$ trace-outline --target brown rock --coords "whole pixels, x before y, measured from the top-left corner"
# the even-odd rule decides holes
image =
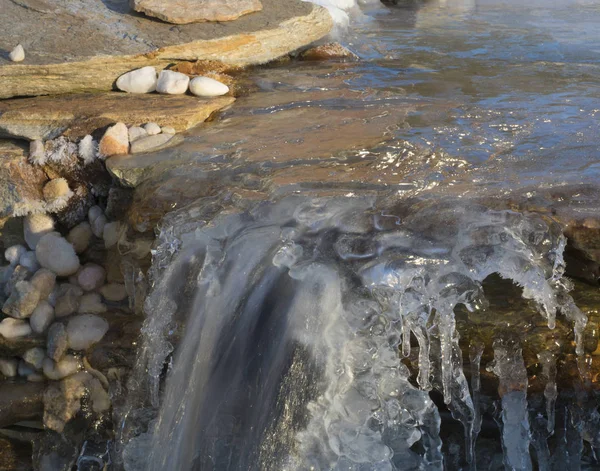
[[[177,24],[185,24],[198,22],[215,21],[229,21],[234,20],[244,15],[262,10],[262,4],[260,0],[133,0],[132,5],[135,10],[144,14],[155,17],[167,22]]]
[[[129,143],[127,126],[124,123],[120,122],[109,128],[108,129],[102,138],[99,144],[99,154],[102,156],[107,156],[127,154],[129,150]]]
[[[347,48],[338,43],[334,42],[335,43],[329,43],[313,47],[305,51],[301,55],[302,60],[318,61],[338,59],[358,60],[358,56]]]

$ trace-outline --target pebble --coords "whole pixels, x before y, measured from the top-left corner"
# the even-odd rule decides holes
[[[24,360],[20,360],[18,364],[18,375],[23,377],[27,377],[36,373],[35,369],[31,366],[27,364]]]
[[[51,233],[43,236],[39,241],[36,247],[36,255],[39,263],[43,267],[51,270],[59,276],[68,276],[77,272],[80,266],[79,259],[72,245],[64,238],[57,233]]]
[[[56,178],[51,180],[44,185],[43,191],[43,195],[44,199],[48,202],[54,202],[58,200],[67,201],[73,194],[65,178]]]
[[[36,370],[42,369],[42,364],[46,355],[45,349],[38,347],[33,348],[29,349],[23,354],[23,359],[25,363]]]
[[[58,293],[58,297],[65,296],[72,296],[79,297],[84,294],[83,289],[75,284],[71,283],[63,283],[59,286]]]
[[[161,128],[161,132],[165,134],[172,134],[172,135],[176,134],[176,130],[172,127],[166,126]]]
[[[102,266],[92,263],[86,263],[79,271],[77,275],[77,281],[79,286],[85,291],[92,291],[97,289],[104,285],[106,277],[106,271]]]
[[[18,264],[20,259],[23,254],[27,252],[27,250],[24,246],[20,245],[14,245],[7,248],[4,253],[5,259],[9,262],[12,267]]]
[[[127,292],[124,284],[116,283],[111,283],[103,286],[100,290],[101,295],[108,301],[118,302],[123,300],[127,298]]]
[[[31,282],[36,288],[39,291],[41,300],[47,300],[54,288],[56,284],[56,274],[50,270],[42,268],[36,271],[31,280]]]
[[[33,214],[27,216],[24,221],[24,237],[31,250],[35,250],[38,242],[45,235],[54,231],[54,222],[53,218],[45,214]]]
[[[10,296],[15,287],[18,282],[25,281],[29,276],[29,272],[26,268],[19,265],[14,266],[16,267],[8,266],[8,268],[10,272],[4,275],[9,277],[5,282],[4,287],[4,293],[6,297]]]
[[[83,161],[86,166],[96,159],[98,151],[98,145],[91,135],[87,135],[79,142],[78,149],[78,155]]]
[[[129,141],[132,142],[142,137],[148,136],[148,132],[142,127],[136,126],[131,126],[128,131]]]
[[[0,358],[0,373],[6,377],[15,377],[18,372],[18,360],[11,358]]]
[[[208,77],[204,77],[200,76],[195,78],[190,81],[189,88],[191,93],[197,96],[206,97],[212,97],[226,95],[229,91],[229,87],[226,85],[218,81]]]
[[[72,228],[66,238],[68,242],[72,245],[74,249],[76,254],[80,254],[84,252],[88,248],[93,234],[91,226],[88,222],[85,221]]]
[[[162,70],[158,78],[157,87],[157,92],[164,94],[183,94],[187,91],[190,80],[188,76],[181,73],[168,70]]]
[[[34,273],[39,270],[40,267],[36,257],[35,252],[31,251],[28,251],[21,255],[19,261],[19,265],[25,267],[29,272]]]
[[[92,233],[97,237],[101,238],[103,236],[104,228],[107,222],[107,220],[106,215],[102,214],[96,218],[91,224]]]
[[[26,336],[31,334],[32,330],[28,322],[25,320],[8,317],[4,319],[0,322],[0,333],[4,338],[9,339]]]
[[[131,71],[124,74],[119,77],[116,82],[116,86],[121,90],[130,93],[134,93],[138,94],[149,93],[156,91],[157,85],[157,73],[153,66],[147,66],[142,68]]]
[[[173,138],[173,134],[158,134],[154,135],[151,135],[137,140],[131,144],[131,152],[132,154],[151,151],[164,145]]]
[[[57,362],[63,357],[69,345],[67,332],[64,325],[61,323],[53,323],[48,330],[47,343],[47,356]]]
[[[129,139],[127,126],[123,123],[120,122],[108,128],[106,132],[100,141],[99,146],[99,155],[102,157],[108,157],[114,155],[128,154],[129,149]]]
[[[118,243],[120,236],[121,230],[121,226],[119,222],[111,222],[104,225],[103,235],[104,243],[106,248],[112,247]]]
[[[84,295],[80,298],[80,302],[78,310],[78,313],[83,314],[99,314],[103,313],[107,311],[107,307],[103,303],[100,294],[96,293],[89,293]]]
[[[29,151],[29,162],[34,165],[40,165],[40,166],[45,164],[47,159],[46,156],[45,148],[44,144],[42,140],[35,140],[30,142]]]
[[[69,347],[74,350],[85,350],[102,339],[108,330],[109,326],[106,320],[98,316],[91,314],[82,314],[72,318],[69,322],[67,326],[68,339]]]
[[[78,310],[80,302],[80,297],[72,295],[66,295],[57,299],[54,309],[54,313],[57,318],[60,318],[68,316],[74,313]]]
[[[42,334],[48,328],[55,318],[53,306],[47,301],[44,300],[39,302],[37,306],[33,312],[30,318],[30,326],[34,333],[38,334]]]
[[[67,354],[60,360],[56,362],[49,358],[45,358],[43,361],[43,373],[48,379],[55,380],[60,380],[76,373],[80,370],[80,363],[78,358],[71,354]]]
[[[156,135],[161,133],[161,129],[159,125],[157,123],[151,122],[144,125],[144,130],[146,131],[147,135]]]
[[[103,211],[99,206],[96,205],[91,207],[88,211],[88,219],[91,225],[98,217],[104,214]]]
[[[40,297],[40,294],[33,284],[28,281],[18,281],[15,285],[9,297],[5,302],[2,308],[2,312],[16,319],[22,319],[31,316],[37,305]]]
[[[20,62],[24,60],[25,58],[25,52],[23,47],[20,43],[10,52],[9,56],[10,60],[14,62]]]

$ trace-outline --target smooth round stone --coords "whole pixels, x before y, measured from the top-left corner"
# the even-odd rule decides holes
[[[31,282],[36,288],[39,291],[41,300],[46,300],[50,295],[54,288],[56,284],[56,274],[50,270],[42,268],[36,271],[31,280]]]
[[[36,247],[36,256],[41,266],[50,270],[60,276],[68,276],[77,272],[80,266],[79,259],[72,245],[57,233],[50,233],[42,237],[39,241]]]
[[[16,62],[20,62],[24,60],[25,58],[25,52],[23,47],[20,43],[9,53],[9,57],[11,61]]]
[[[98,151],[98,144],[91,135],[87,135],[78,143],[78,152],[79,156],[83,161],[85,166],[94,161],[97,157]]]
[[[41,334],[45,332],[51,324],[55,318],[53,306],[49,302],[44,300],[45,301],[40,301],[30,317],[30,326],[34,333]]]
[[[44,185],[43,192],[44,199],[48,202],[54,202],[58,200],[67,201],[73,194],[65,178],[56,178],[51,180]]]
[[[56,362],[49,358],[44,358],[42,367],[44,375],[49,379],[54,380],[60,380],[76,373],[80,370],[81,367],[79,359],[73,355],[67,354],[60,360]]]
[[[147,66],[142,68],[131,71],[124,74],[119,77],[116,82],[116,86],[121,90],[130,93],[141,94],[154,92],[156,90],[157,82],[157,73],[153,66]]]
[[[103,210],[98,206],[96,205],[91,207],[88,211],[88,220],[90,224],[94,222],[97,218],[104,214]]]
[[[144,137],[148,135],[148,132],[143,127],[135,126],[131,126],[128,131],[130,143],[131,143],[140,138]]]
[[[144,125],[144,128],[148,135],[156,135],[161,133],[161,129],[159,125],[157,123],[151,122]]]
[[[22,255],[28,251],[24,246],[20,245],[16,245],[9,247],[5,250],[4,255],[6,260],[13,266],[17,265]]]
[[[84,252],[89,246],[93,234],[91,226],[86,220],[71,229],[69,233],[66,238],[68,242],[72,245],[74,249],[76,254],[80,254]]]
[[[229,92],[229,87],[226,85],[212,78],[200,76],[201,77],[196,77],[190,81],[189,88],[191,93],[197,96],[206,97],[213,97],[225,95]]]
[[[45,214],[33,214],[26,217],[24,221],[24,236],[25,240],[31,249],[35,251],[38,241],[45,235],[54,231],[54,222],[53,218]]]
[[[167,126],[161,128],[161,132],[164,134],[172,134],[172,135],[176,134],[176,130],[173,127]]]
[[[100,293],[107,301],[118,302],[122,301],[126,299],[128,295],[124,284],[116,283],[105,284],[100,290]]]
[[[68,336],[65,327],[62,323],[54,323],[49,327],[47,338],[47,356],[55,361],[59,361],[64,355],[69,346],[68,341]]]
[[[6,377],[11,378],[17,376],[18,370],[18,360],[13,358],[0,358],[0,373]]]
[[[112,247],[118,243],[120,237],[121,227],[120,222],[111,222],[104,225],[103,235],[104,243],[106,248]]]
[[[78,310],[80,302],[80,297],[72,295],[65,295],[58,298],[55,304],[54,313],[57,318],[60,318],[68,316],[74,313]]]
[[[157,85],[157,92],[164,94],[171,94],[173,95],[186,93],[190,80],[188,76],[184,74],[168,70],[164,70],[160,72]]]
[[[85,350],[102,339],[108,330],[109,326],[108,322],[104,319],[98,316],[91,314],[82,314],[74,317],[70,320],[67,326],[67,330],[69,347],[74,350]]]
[[[33,332],[28,322],[25,320],[8,317],[4,319],[0,322],[0,335],[7,339],[12,339],[29,335]]]
[[[40,268],[39,264],[36,257],[35,252],[31,251],[28,251],[21,255],[19,261],[19,265],[25,267],[29,272],[33,273],[37,272]]]
[[[107,222],[107,217],[103,214],[98,217],[92,222],[91,223],[91,227],[92,231],[95,236],[100,238],[103,236],[104,228]],[[139,142],[139,139],[138,141],[135,142]]]
[[[107,307],[102,303],[102,299],[99,293],[89,293],[84,295],[80,298],[80,302],[78,310],[78,313],[85,314],[99,314],[103,313],[107,311]]]
[[[83,295],[84,293],[83,289],[76,284],[72,283],[61,283],[58,290],[58,297],[67,296],[72,296],[79,297]]]
[[[99,155],[102,157],[108,157],[114,155],[120,155],[127,154],[129,150],[129,146],[128,127],[123,123],[117,123],[107,129],[99,144]]]
[[[42,364],[46,355],[45,349],[38,347],[33,348],[29,349],[24,353],[22,357],[26,364],[30,366],[36,370],[40,370],[42,368]]]
[[[97,289],[104,285],[106,277],[106,271],[99,265],[91,263],[86,263],[80,270],[77,275],[77,281],[79,286],[85,291],[92,291]]]
[[[17,319],[21,319],[29,317],[35,309],[38,303],[40,296],[40,294],[33,284],[28,281],[18,281],[15,285],[9,297],[5,302],[2,308],[3,313]]]

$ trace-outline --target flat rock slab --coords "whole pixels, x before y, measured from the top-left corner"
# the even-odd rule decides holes
[[[133,94],[110,92],[109,93],[64,95],[49,97],[29,98],[0,101],[0,137],[24,138],[29,140],[54,138],[64,133],[71,138],[83,137],[97,129],[116,122],[123,122],[129,126],[155,122],[161,126],[169,126],[180,132],[188,129],[206,120],[212,113],[229,105],[236,100],[232,97],[201,98],[185,95]]]
[[[262,4],[260,0],[133,0],[133,6],[135,10],[150,16],[155,17],[167,22],[177,24],[185,24],[197,22],[216,21],[230,21],[235,20],[244,15],[262,10]]]
[[[132,10],[127,0],[0,0],[0,98],[104,90],[113,90],[116,79],[125,72],[149,65],[162,69],[178,61],[208,60],[221,62],[230,66],[244,66],[268,62],[306,45],[328,34],[332,27],[332,20],[326,9],[300,0],[262,0],[263,8],[261,12],[243,16],[234,22],[216,23],[198,23],[176,26],[146,17]],[[9,62],[8,53],[18,42],[25,47],[25,60],[20,63]]]

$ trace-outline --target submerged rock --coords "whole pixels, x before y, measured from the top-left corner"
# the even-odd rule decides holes
[[[229,91],[229,87],[226,85],[218,81],[208,77],[197,77],[192,79],[189,85],[190,92],[196,96],[207,97],[212,97],[226,95]]]
[[[180,0],[176,1],[170,0],[133,0],[132,5],[135,10],[144,14],[155,17],[167,22],[177,24],[182,24],[198,22],[215,21],[221,22],[234,20],[244,15],[262,10],[262,4],[260,0]]]
[[[20,43],[10,52],[9,56],[10,60],[14,62],[20,62],[24,60],[25,58],[25,52],[23,47]]]
[[[108,129],[102,138],[99,144],[99,152],[100,156],[106,157],[114,155],[127,154],[129,150],[129,142],[127,126],[124,123],[120,122],[108,128]]]
[[[106,275],[105,269],[99,265],[92,263],[86,263],[79,271],[77,275],[77,281],[79,286],[85,291],[93,291],[101,287],[105,283]]]
[[[157,85],[157,91],[162,94],[177,95],[186,93],[190,80],[188,76],[181,73],[168,70],[164,70],[160,72]]]
[[[301,58],[305,60],[318,61],[337,59],[344,59],[357,60],[358,56],[347,48],[336,42],[332,43],[329,43],[313,47],[305,51],[301,54]]]
[[[75,273],[80,268],[79,259],[72,245],[57,233],[50,233],[41,238],[36,247],[36,255],[41,266],[50,270],[60,276],[68,276]]]
[[[127,292],[124,284],[116,283],[110,283],[103,286],[100,290],[101,295],[108,301],[118,302],[123,300],[127,298]]]
[[[38,347],[34,347],[26,351],[23,356],[24,362],[36,370],[41,370],[44,359],[46,356],[46,351],[42,348]]]
[[[103,303],[100,294],[96,293],[87,293],[81,297],[78,309],[78,313],[85,314],[99,314],[103,313],[107,311],[107,307]]]
[[[63,357],[69,345],[67,332],[64,325],[58,322],[51,325],[48,331],[47,342],[47,353],[48,357],[57,362]]]
[[[56,302],[54,309],[55,316],[58,318],[66,317],[74,313],[78,310],[80,302],[80,297],[72,294],[66,294],[66,295],[59,297]]]
[[[131,93],[141,94],[154,92],[156,90],[157,82],[157,76],[155,68],[150,66],[145,67],[128,72],[120,76],[116,81],[116,85],[120,90]]]
[[[59,380],[77,373],[80,369],[80,362],[78,358],[72,355],[66,354],[60,361],[56,362],[49,358],[43,359],[42,365],[44,374],[48,379],[55,380]]]
[[[68,339],[70,348],[74,350],[86,350],[95,343],[99,342],[107,332],[109,327],[108,322],[104,319],[98,316],[91,314],[81,314],[71,319],[67,326]]]

